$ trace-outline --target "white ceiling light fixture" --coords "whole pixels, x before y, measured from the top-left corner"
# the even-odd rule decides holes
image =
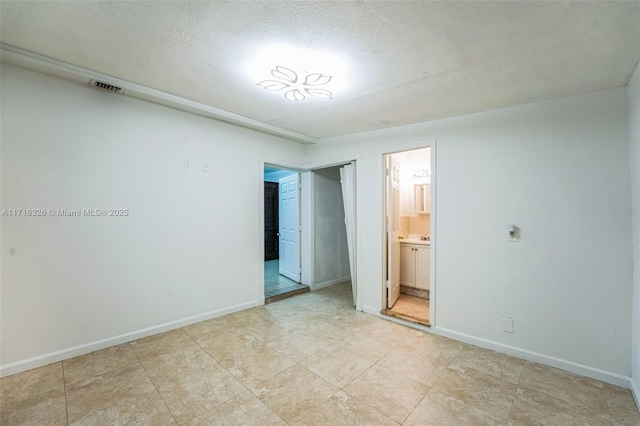
[[[334,54],[293,47],[281,44],[276,44],[261,50],[248,67],[249,76],[259,86],[267,90],[282,93],[287,100],[294,102],[315,99],[329,100],[334,98],[335,94],[344,88],[346,77],[346,63]]]

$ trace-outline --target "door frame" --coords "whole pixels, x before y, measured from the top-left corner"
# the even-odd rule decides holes
[[[305,241],[307,247],[303,247],[303,253],[308,255],[308,277],[313,281],[314,275],[313,252],[314,248],[313,219],[314,207],[313,203],[314,195],[313,175],[311,171],[332,167],[339,166],[350,163],[354,164],[356,177],[355,187],[356,209],[355,214],[356,236],[356,257],[355,261],[356,279],[356,300],[355,309],[358,311],[363,311],[363,296],[362,267],[362,261],[363,233],[361,224],[362,210],[362,157],[359,153],[358,155],[345,155],[311,163],[305,164],[304,168],[308,171],[307,181],[310,182],[309,189],[306,195],[310,198],[306,199],[304,194],[301,216],[307,216],[307,221],[310,225],[310,231],[308,237]],[[305,260],[302,260],[303,268],[303,276],[305,271]]]
[[[387,178],[386,173],[387,165],[386,160],[388,155],[424,148],[430,148],[431,178],[431,202],[430,235],[431,242],[430,247],[430,291],[429,296],[430,304],[430,327],[433,329],[436,325],[437,286],[436,279],[436,263],[437,241],[436,229],[437,215],[437,142],[435,138],[414,143],[401,145],[395,147],[391,150],[379,153],[380,178],[382,195],[381,214],[381,221],[382,225],[381,230],[381,256],[382,262],[381,273],[380,312],[383,312],[387,305],[387,286],[386,282],[387,268],[386,231],[387,199],[386,201]]]
[[[304,258],[308,256],[303,247],[302,241],[309,238],[310,229],[303,214],[302,201],[302,195],[306,192],[304,187],[308,188],[308,184],[304,178],[306,174],[304,168],[299,165],[287,165],[265,160],[258,160],[257,177],[256,183],[258,199],[258,215],[257,219],[258,235],[256,259],[257,267],[257,275],[256,279],[257,283],[256,293],[259,307],[265,304],[264,278],[264,264],[265,260],[264,251],[264,193],[264,170],[265,166],[273,167],[300,173],[301,193],[298,199],[298,207],[300,210],[301,232],[299,245],[300,253],[300,261],[303,271],[301,278],[301,284],[308,285],[308,280],[305,282],[305,273]]]

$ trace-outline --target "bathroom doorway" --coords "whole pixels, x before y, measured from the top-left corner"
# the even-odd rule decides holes
[[[300,192],[300,174],[296,171],[270,166],[264,166],[264,290],[265,304],[309,291],[310,287],[300,284]]]
[[[434,286],[433,283],[431,246],[433,242],[434,217],[432,207],[433,145],[383,155],[385,175],[384,187],[385,245],[382,313],[430,327],[432,320]]]

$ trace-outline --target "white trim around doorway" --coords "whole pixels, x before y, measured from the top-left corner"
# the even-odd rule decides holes
[[[378,153],[379,182],[381,182],[382,199],[381,212],[382,215],[381,220],[382,224],[381,231],[381,274],[382,278],[381,282],[380,301],[378,312],[367,312],[378,315],[385,309],[387,296],[386,291],[386,245],[385,247],[386,235],[385,223],[386,215],[386,198],[385,194],[386,186],[386,168],[385,164],[386,156],[391,154],[418,149],[427,148],[431,148],[431,189],[432,193],[431,206],[430,231],[431,242],[430,249],[430,307],[430,327],[435,329],[436,325],[437,286],[436,277],[436,263],[437,241],[436,231],[437,211],[437,168],[436,170],[437,142],[435,138],[418,142],[396,146],[391,150]],[[422,329],[424,327],[415,324],[418,328]]]

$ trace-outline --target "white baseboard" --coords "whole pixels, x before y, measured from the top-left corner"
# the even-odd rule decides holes
[[[634,395],[636,401],[636,405],[640,408],[640,392],[639,385],[630,377],[567,360],[507,345],[497,342],[469,335],[452,330],[440,327],[428,327],[406,321],[393,317],[381,315],[379,309],[368,306],[363,306],[363,312],[382,317],[394,322],[470,344],[510,355],[523,359],[559,369],[583,376],[591,378],[622,387],[630,389]]]
[[[5,377],[25,371],[82,355],[135,340],[175,329],[225,315],[258,306],[259,301],[253,301],[218,310],[217,310],[148,328],[124,334],[53,352],[23,360],[0,366],[0,377]]]
[[[350,275],[347,275],[347,276],[327,281],[321,283],[317,283],[312,286],[311,285],[311,290],[315,291],[316,290],[334,285],[335,284],[342,283],[351,279]]]
[[[640,412],[640,378],[632,378],[630,379],[631,385],[631,391],[635,400],[636,406],[639,412]]]
[[[622,375],[586,365],[540,353],[507,345],[486,339],[472,336],[437,326],[431,329],[437,334],[460,341],[517,357],[523,359],[570,372],[576,374],[626,388],[631,388],[631,378],[627,376]]]

